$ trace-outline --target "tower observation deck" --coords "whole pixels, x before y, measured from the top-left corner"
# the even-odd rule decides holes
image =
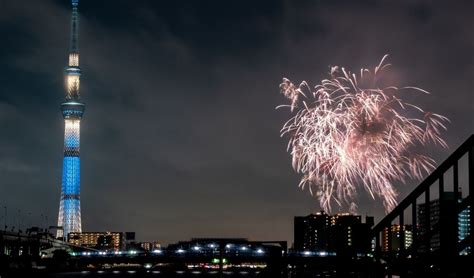
[[[63,229],[58,229],[57,236],[66,239],[70,232],[82,232],[81,221],[80,190],[80,124],[85,110],[85,106],[81,101],[79,92],[81,71],[79,64],[78,31],[79,26],[78,15],[78,8],[79,0],[72,0],[71,37],[68,66],[65,69],[65,73],[66,93],[65,100],[61,105],[62,114],[65,122],[64,145],[64,153],[62,173],[61,193],[59,209],[58,224]]]

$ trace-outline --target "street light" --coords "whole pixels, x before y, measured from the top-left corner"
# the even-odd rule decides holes
[[[31,212],[28,212],[28,222],[27,220],[28,226],[27,225],[26,229],[31,228],[32,225]]]
[[[4,229],[6,232],[7,228],[7,206],[5,206],[7,205],[3,206],[4,210],[4,217],[5,215],[4,222]]]
[[[21,211],[22,210],[18,209],[18,233],[22,232],[21,231]]]

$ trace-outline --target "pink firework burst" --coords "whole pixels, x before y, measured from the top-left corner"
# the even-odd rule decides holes
[[[420,153],[424,146],[431,144],[447,147],[446,143],[440,135],[449,120],[441,115],[425,111],[419,107],[404,101],[401,96],[408,91],[429,94],[425,90],[415,87],[378,86],[382,72],[390,65],[385,63],[386,54],[378,66],[372,71],[363,68],[357,76],[341,67],[331,67],[330,79],[325,79],[312,89],[304,80],[298,87],[285,77],[280,85],[281,93],[290,100],[290,104],[277,107],[289,107],[294,114],[284,125],[281,131],[281,136],[289,135],[288,149],[292,157],[292,164],[295,171],[302,174],[299,186],[303,188],[307,186],[312,195],[316,195],[323,209],[331,212],[331,205],[335,202],[340,206],[344,203],[351,204],[351,208],[356,207],[354,202],[358,188],[364,188],[373,198],[380,197],[387,212],[391,210],[397,205],[397,192],[394,186],[395,181],[405,183],[407,179],[420,179],[434,168],[435,161],[426,154]]]

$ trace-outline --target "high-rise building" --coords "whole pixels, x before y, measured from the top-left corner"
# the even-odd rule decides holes
[[[139,242],[137,245],[141,248],[147,251],[152,251],[157,249],[161,249],[161,243],[155,241],[153,242]]]
[[[361,216],[347,213],[339,213],[331,216],[322,211],[315,214],[311,214],[307,216],[298,216],[294,218],[294,244],[293,249],[297,252],[309,252],[324,253],[328,252],[339,255],[348,254],[353,254],[357,253],[362,254],[368,253],[370,249],[370,229],[373,225],[373,217],[366,217],[366,223],[362,223]]]
[[[467,206],[467,208],[461,212],[458,216],[458,240],[459,242],[463,241],[466,237],[468,237],[470,233],[469,232],[471,223],[470,222],[470,212],[471,214],[470,206]],[[460,252],[460,255],[467,255],[471,253],[471,249],[469,245],[465,249]],[[459,202],[461,202],[463,198],[460,198]]]
[[[135,232],[125,232],[125,241],[127,248],[133,246],[135,246],[136,242]]]
[[[124,233],[120,232],[72,232],[68,234],[68,242],[75,245],[92,248],[100,250],[109,251],[117,251],[124,250],[125,246]]]
[[[413,230],[411,225],[404,225],[402,226],[393,224],[390,228],[388,227],[385,228],[382,234],[382,251],[386,252],[391,251],[400,251],[402,246],[403,246],[405,250],[411,246],[413,242]]]
[[[374,222],[373,217],[366,217],[366,222],[362,224],[362,217],[359,215],[355,215],[348,213],[339,213],[331,216],[330,239],[329,246],[331,251],[339,255],[367,254],[369,252],[371,245],[370,230]]]
[[[305,216],[298,216],[294,217],[294,244],[293,249],[300,251],[316,251],[314,250],[323,251],[327,251],[328,249],[329,238],[330,216],[323,211]]]
[[[62,114],[65,122],[64,151],[61,192],[58,221],[58,226],[63,228],[58,230],[57,236],[66,239],[70,232],[82,232],[81,222],[80,189],[80,123],[85,110],[85,105],[81,102],[79,94],[81,70],[79,66],[78,31],[78,8],[79,0],[72,0],[71,36],[68,67],[65,68],[66,91],[65,101],[61,105]]]
[[[464,219],[463,216],[457,213],[457,203],[461,195],[455,196],[454,192],[444,192],[441,199],[432,200],[428,203],[418,205],[417,216],[418,229],[416,237],[419,242],[418,249],[421,252],[426,252],[428,247],[430,251],[440,251],[441,241],[444,242],[444,252],[450,252],[454,254],[455,243],[462,237],[460,228],[458,231],[451,229],[444,229],[447,227],[461,226],[459,222],[460,219]],[[443,235],[443,240],[441,237],[441,230]]]

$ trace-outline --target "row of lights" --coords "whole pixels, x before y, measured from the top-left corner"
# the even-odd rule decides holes
[[[216,248],[219,246],[216,244],[212,243],[207,245],[210,248]],[[230,249],[235,245],[231,244],[226,244],[225,247],[226,249]],[[197,251],[201,249],[201,247],[197,245],[192,248],[196,251]],[[241,250],[246,250],[248,249],[247,246],[243,246],[242,245]]]
[[[194,246],[191,248],[195,251],[199,251],[203,248],[199,246]],[[263,249],[259,248],[255,251],[259,254],[261,254],[265,253]],[[241,248],[240,246],[240,250],[245,251],[249,250],[250,249],[246,246],[242,246]],[[185,253],[186,251],[184,249],[180,248],[175,252],[180,253]],[[232,248],[232,246],[231,244],[227,244],[226,247],[226,249],[228,249]],[[207,245],[211,248],[213,248],[217,247],[213,244]],[[155,251],[159,251],[157,250],[152,251],[155,253]]]
[[[330,252],[322,251],[316,252],[308,251],[304,251],[303,254],[305,256],[318,256],[323,257],[330,256],[334,256],[335,254],[334,252],[328,253]]]
[[[134,255],[138,254],[138,251],[134,250],[129,250],[131,251],[119,251],[109,252],[105,251],[93,252],[85,252],[87,251],[82,252],[78,252],[78,253],[74,252],[73,251],[72,256],[81,256],[102,255],[102,256],[109,255],[126,255],[124,254]]]
[[[332,256],[336,256],[336,252],[331,252],[321,251],[317,252],[311,251],[305,251],[301,253],[304,254],[302,255],[308,257],[313,256],[323,257]],[[356,256],[358,257],[362,257],[366,256],[371,257],[373,256],[370,254],[357,253]]]
[[[131,250],[127,251],[116,251],[112,252],[100,251],[96,253],[97,252],[88,252],[72,253],[72,256],[78,256],[83,255],[81,256],[102,255],[102,256],[109,255],[137,255],[138,251],[134,250]],[[164,250],[156,249],[151,252],[154,254],[162,254]],[[182,254],[186,252],[187,251],[179,247],[179,249],[175,251],[177,252],[175,253]],[[263,249],[259,248],[255,251],[258,254],[264,254],[265,252]],[[191,248],[195,251],[200,251],[201,247],[199,246],[195,246]],[[243,251],[248,251],[249,247],[243,246],[239,249]],[[229,244],[225,247],[228,248],[232,248]],[[208,246],[212,248],[213,248],[212,244]]]

